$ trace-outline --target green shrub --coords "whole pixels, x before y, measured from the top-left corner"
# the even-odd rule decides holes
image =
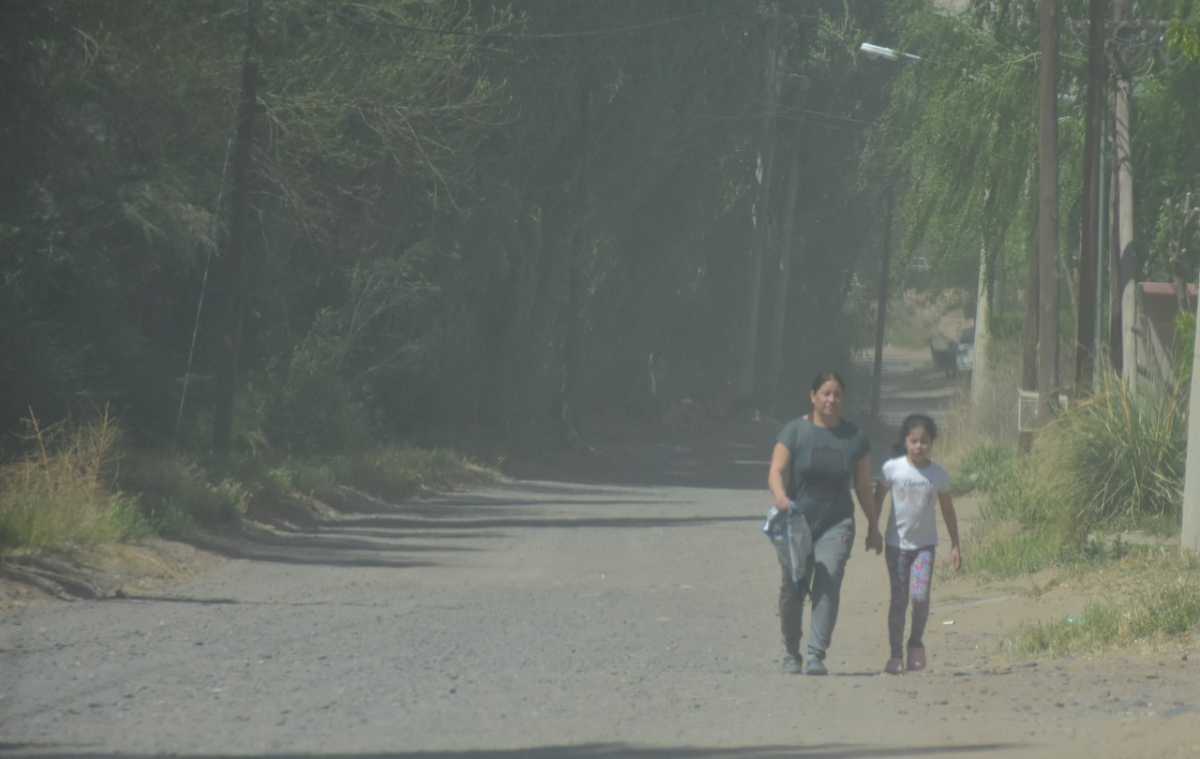
[[[38,449],[35,454],[0,469],[0,545],[12,548],[52,548],[116,541],[145,530],[139,517],[136,500],[112,487],[111,476],[120,439],[120,431],[116,423],[105,413],[94,423],[48,431],[40,429],[35,418],[28,420]]]
[[[1174,338],[1172,351],[1173,373],[1176,386],[1180,388],[1189,388],[1192,371],[1196,322],[1194,312],[1181,311],[1177,315],[1174,326]]]
[[[245,486],[232,478],[224,478],[211,482],[205,470],[196,463],[180,455],[157,451],[135,451],[128,454],[122,467],[119,479],[122,489],[138,494],[142,512],[156,530],[165,535],[182,536],[194,525],[217,526],[236,523],[248,510],[250,496]]]
[[[338,482],[350,485],[385,498],[404,499],[424,490],[449,490],[466,484],[484,482],[493,477],[491,473],[459,454],[445,449],[428,450],[408,447],[382,447],[335,459],[331,464]]]
[[[1049,463],[1063,467],[1070,475],[1064,483],[1070,487],[1057,495],[1069,501],[1073,515],[1091,529],[1116,530],[1138,525],[1148,518],[1178,519],[1181,512],[1183,478],[1186,453],[1186,398],[1178,391],[1160,396],[1136,396],[1126,383],[1109,376],[1101,392],[1069,409],[1050,429],[1046,445],[1034,450],[1036,455],[1046,452]]]
[[[960,494],[976,491],[987,493],[994,492],[1013,477],[1016,469],[1016,455],[1012,446],[985,444],[971,450],[964,459],[954,480],[955,490]]]
[[[1072,527],[1071,533],[1081,539],[1093,531],[1120,531],[1157,518],[1176,519],[1180,513],[1186,444],[1183,403],[1179,393],[1160,397],[1136,397],[1126,383],[1110,376],[1099,393],[1070,407],[1037,435],[1032,455],[1018,465],[1012,478],[996,490],[990,505],[997,515],[1018,517],[1024,524],[1055,523]]]
[[[310,332],[297,344],[288,360],[272,369],[254,393],[261,398],[261,414],[266,437],[273,446],[300,455],[312,455],[366,447],[371,439],[367,417],[361,402],[354,395],[340,371],[349,347],[349,340],[341,334],[337,312],[327,309],[319,314]]]
[[[1179,527],[1186,442],[1182,395],[1175,393],[1159,397],[1134,395],[1126,384],[1110,375],[1098,393],[1069,407],[1038,434],[1031,455],[1014,461],[997,451],[982,449],[969,456],[963,471],[990,494],[981,512],[984,524],[972,535],[972,567],[999,574],[1031,572],[1053,565],[1091,560],[1111,555],[1090,542],[1093,535],[1139,528],[1161,530],[1165,526]]]

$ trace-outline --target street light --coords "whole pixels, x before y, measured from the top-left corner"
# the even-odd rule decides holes
[[[869,57],[875,59],[881,59],[895,62],[904,59],[915,62],[920,61],[921,57],[893,49],[876,45],[864,41],[860,46],[860,51]]]
[[[895,190],[890,185],[887,190],[886,207],[884,218],[884,234],[880,278],[878,288],[875,345],[873,360],[873,377],[871,393],[870,416],[874,422],[880,421],[882,372],[882,353],[885,334],[890,268],[891,246],[890,234],[893,221],[892,214]],[[920,62],[920,57],[870,43],[862,42],[859,49],[867,56],[873,59],[895,62]]]

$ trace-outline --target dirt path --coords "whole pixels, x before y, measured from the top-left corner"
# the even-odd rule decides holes
[[[1002,635],[1021,619],[1059,617],[1078,599],[1062,595],[1034,600],[1015,588],[938,578],[929,637],[930,669],[921,675],[884,676],[886,579],[882,560],[857,549],[850,562],[828,678],[782,675],[774,600],[778,573],[772,551],[760,533],[769,438],[700,447],[656,447],[640,451],[635,486],[532,481],[354,515],[285,537],[257,560],[232,560],[162,596],[34,605],[0,616],[0,756],[100,756],[415,757],[760,757],[1033,756],[1106,757],[1200,756],[1200,655],[1008,662],[999,654]]]

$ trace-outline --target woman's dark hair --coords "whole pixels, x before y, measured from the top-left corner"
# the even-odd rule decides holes
[[[811,386],[811,391],[815,393],[827,382],[831,380],[837,382],[844,392],[846,389],[846,384],[842,378],[837,372],[831,371],[822,371],[817,374]]]
[[[893,447],[894,454],[898,456],[906,454],[906,439],[912,430],[918,428],[924,428],[932,441],[937,438],[938,432],[936,424],[930,416],[923,414],[915,413],[905,417],[901,425],[897,442]]]

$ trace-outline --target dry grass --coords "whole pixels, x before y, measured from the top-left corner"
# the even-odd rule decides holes
[[[1134,552],[1120,561],[1085,572],[1075,572],[1071,582],[1084,587],[1095,598],[1080,615],[1067,617],[1059,621],[1024,626],[1006,644],[1012,652],[1023,655],[1095,653],[1114,648],[1154,648],[1167,644],[1193,641],[1200,630],[1200,560],[1194,557],[1181,557],[1174,547]]]
[[[120,439],[120,430],[107,411],[91,424],[44,430],[32,415],[28,421],[35,450],[33,454],[0,470],[0,545],[9,548],[47,548],[94,544],[119,540],[141,529],[136,502],[110,485]]]

